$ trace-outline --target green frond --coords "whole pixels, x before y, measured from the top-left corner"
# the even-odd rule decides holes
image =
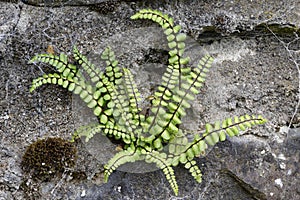
[[[86,72],[92,82],[96,83],[96,88],[93,92],[93,95],[85,99],[86,104],[88,102],[88,107],[94,108],[94,114],[98,117],[101,124],[106,124],[108,120],[113,120],[112,118],[114,103],[112,100],[112,94],[114,90],[114,86],[117,81],[122,77],[122,75],[117,65],[118,61],[116,60],[113,52],[108,48],[103,52],[101,58],[106,61],[106,71],[102,72],[99,68],[97,68],[90,62],[89,62],[87,58],[81,54],[74,45],[73,53],[76,60]],[[92,100],[91,102],[88,101]]]
[[[78,82],[78,80],[75,76],[75,78],[66,77],[61,74],[53,73],[55,74],[45,74],[41,77],[34,79],[31,86],[30,91],[31,92],[37,88],[44,84],[50,84],[59,85],[67,89],[72,92],[76,87],[84,88],[88,86],[84,83],[86,82]]]
[[[184,166],[187,170],[188,169],[191,174],[198,183],[201,183],[202,181],[202,175],[201,171],[197,165],[196,166],[196,161],[192,160],[193,161],[187,161]]]
[[[198,89],[200,88],[205,81],[207,74],[208,71],[209,73],[209,68],[211,67],[213,60],[213,58],[209,56],[205,56],[200,59],[200,60],[197,67],[192,69],[192,70],[188,77],[186,77],[186,81],[187,83],[184,87],[184,88],[192,93],[197,94],[199,93]]]
[[[165,175],[165,176],[169,183],[175,194],[176,195],[178,195],[178,187],[175,175],[174,176],[174,171],[170,164],[167,160],[167,155],[164,153],[156,151],[151,151],[153,152],[147,152],[146,155],[145,161],[149,163],[155,163],[157,167],[161,169]]]
[[[54,84],[59,85],[67,89],[75,94],[79,95],[81,99],[85,102],[88,107],[94,110],[94,114],[99,118],[100,123],[105,124],[109,120],[112,115],[111,106],[112,103],[109,102],[110,96],[108,92],[112,90],[112,85],[108,81],[103,83],[102,80],[98,80],[98,84],[102,82],[102,87],[96,90],[93,86],[87,83],[81,74],[78,71],[75,76],[70,76],[71,72],[67,66],[65,70],[60,73],[48,74],[43,75],[43,76],[33,80],[30,90],[30,93],[38,87],[44,84]],[[82,63],[82,66],[85,66],[85,70],[89,70],[94,67],[91,65],[88,66],[89,62],[87,62],[85,57],[81,55],[75,47],[74,49],[74,53],[77,58],[78,62]],[[42,55],[43,58],[48,58],[58,59],[58,57],[50,54],[46,54],[46,56]],[[40,58],[38,54],[33,60]],[[59,56],[63,59],[66,60],[64,56]],[[67,70],[70,74],[64,74]],[[51,62],[48,59],[47,62]],[[71,64],[67,65],[70,66]]]
[[[169,156],[174,157],[178,156],[185,151],[187,146],[189,142],[188,143],[188,138],[186,137],[186,133],[183,133],[182,130],[179,129],[178,133],[169,141],[168,148]],[[177,166],[179,163],[178,164],[178,160],[174,159],[172,164],[173,166]]]
[[[237,136],[240,132],[252,127],[256,125],[260,125],[265,123],[267,121],[261,116],[253,116],[246,115],[238,117],[230,118],[225,119],[222,123],[220,122],[216,122],[213,124],[206,124],[206,129],[202,135],[195,135],[193,142],[189,143],[181,153],[178,157],[180,157],[179,161],[184,164],[189,160],[191,160],[195,157],[205,154],[205,151],[208,147],[208,145],[213,146],[220,141],[226,140],[226,135],[231,136],[229,137]]]
[[[75,45],[73,50],[74,56],[77,61],[85,71],[89,77],[92,82],[96,83],[92,91],[92,95],[85,98],[84,100],[87,104],[88,107],[93,109],[95,114],[98,118],[100,123],[105,125],[109,121],[114,121],[113,115],[114,111],[115,103],[112,96],[115,90],[115,85],[120,82],[122,75],[118,66],[118,62],[115,58],[113,51],[111,51],[109,47],[105,49],[101,56],[102,60],[106,60],[106,67],[105,72],[100,71],[100,69],[95,67],[91,62],[89,62],[87,58],[81,54]],[[78,87],[77,91],[81,90]]]
[[[202,137],[205,137],[205,140],[209,143],[207,144],[213,145],[219,141],[223,141],[226,139],[226,135],[230,136],[231,137],[236,136],[241,132],[239,131],[244,131],[256,125],[260,125],[266,123],[267,120],[265,119],[261,116],[254,116],[256,115],[251,116],[247,115],[245,115],[238,117],[236,116],[232,118],[228,118],[222,121],[223,122],[218,122],[218,121],[213,124],[206,124],[206,129]]]
[[[164,118],[162,117],[166,112],[167,109],[168,111],[169,100],[172,96],[173,94],[173,90],[176,86],[178,79],[179,72],[178,69],[171,67],[173,66],[168,66],[168,67],[162,78],[162,84],[157,89],[157,93],[156,91],[154,95],[156,99],[152,101],[153,105],[152,111],[153,113],[153,118],[151,118],[152,120],[148,123],[150,123],[149,130],[159,121]]]
[[[121,71],[121,70],[118,65],[118,61],[117,61],[114,53],[109,46],[103,52],[100,58],[106,62],[106,66],[104,75],[108,78],[108,81],[114,85],[117,85],[120,81],[123,75]]]
[[[179,71],[174,71],[175,67],[168,68],[163,77],[163,81],[162,85],[158,87],[158,91],[155,93],[156,99],[153,103],[153,108],[151,109],[153,118],[150,118],[149,133],[156,136],[156,138],[162,137],[165,141],[169,141],[178,131],[177,127],[181,122],[181,118],[185,116],[186,114],[185,110],[191,107],[189,101],[194,100],[195,96],[199,91],[198,90],[202,85],[205,80],[206,74],[211,66],[213,59],[208,56],[204,56],[200,61],[198,66],[188,76],[183,79],[182,87],[179,87],[178,82],[178,77]]]
[[[164,33],[167,37],[168,45],[170,49],[169,54],[171,57],[169,60],[169,64],[172,65],[177,64],[181,65],[188,64],[187,59],[188,58],[182,58],[185,46],[185,42],[186,36],[184,33],[179,33],[181,28],[179,25],[174,26],[174,22],[173,18],[172,18],[167,15],[160,12],[160,11],[148,9],[145,9],[141,10],[131,17],[131,19],[146,19],[151,20],[157,23],[165,30]],[[185,61],[180,61],[183,59]]]
[[[29,63],[40,62],[51,65],[51,66],[55,67],[58,72],[61,73],[62,76],[66,77],[73,78],[77,72],[77,70],[76,66],[68,62],[67,56],[63,53],[62,53],[58,56],[51,54],[39,54],[33,57],[29,62]]]
[[[126,163],[130,162],[134,162],[140,160],[141,160],[140,152],[136,151],[135,150],[135,149],[128,148],[127,150],[124,150],[116,154],[115,155],[112,159],[110,159],[106,165],[104,167],[105,171],[104,172],[104,181],[107,182],[109,177],[113,172],[115,170],[120,166]]]
[[[33,80],[30,88],[30,92],[32,92],[39,87],[45,84],[58,84],[58,82],[62,82],[61,83],[67,87],[68,83],[68,82],[65,78],[60,75],[56,73],[52,74],[45,74],[41,77],[39,77]],[[63,84],[64,82],[65,80],[66,82],[66,84]]]
[[[126,144],[130,144],[137,140],[133,132],[128,132],[127,128],[126,127],[119,124],[115,124],[111,122],[108,122],[103,130],[104,134],[108,136],[113,137],[117,140],[121,140]]]
[[[131,15],[131,19],[135,20],[136,19],[146,19],[151,20],[157,23],[164,29],[168,30],[168,28],[172,28],[173,29],[174,24],[174,20],[170,17],[167,15],[160,12],[160,11],[148,9],[142,9],[132,16]]]
[[[124,81],[126,93],[128,95],[129,101],[130,112],[138,116],[138,114],[141,110],[138,105],[138,101],[139,103],[141,100],[140,94],[134,80],[133,81],[133,77],[131,73],[128,69],[124,68],[123,67],[124,75]]]
[[[71,142],[73,142],[76,140],[74,139],[85,137],[85,142],[88,142],[96,133],[100,133],[104,126],[97,123],[92,123],[87,125],[81,126],[73,133],[73,134]]]
[[[140,110],[138,106],[139,94],[137,88],[132,79],[131,72],[130,74],[129,70],[125,69],[124,72],[124,76],[122,80],[116,87],[112,93],[112,101],[114,102],[115,106],[114,113],[113,111],[113,116],[116,121],[117,122],[119,127],[121,127],[129,133],[132,134],[133,132],[135,136],[137,136],[141,133],[138,129],[142,119],[139,113]]]
[[[73,55],[75,59],[82,68],[87,74],[88,75],[90,80],[94,83],[100,81],[101,81],[103,74],[99,68],[97,68],[90,62],[88,60],[85,56],[80,53],[76,46],[74,46],[73,51]]]

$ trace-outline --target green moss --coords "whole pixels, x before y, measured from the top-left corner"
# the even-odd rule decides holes
[[[40,139],[28,146],[26,151],[22,159],[21,166],[23,171],[27,174],[31,174],[33,178],[45,181],[50,179],[56,175],[63,172],[68,168],[72,168],[75,164],[77,157],[77,150],[75,146],[70,142],[60,138],[49,138],[45,139]]]

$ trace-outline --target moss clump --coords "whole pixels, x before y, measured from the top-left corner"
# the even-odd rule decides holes
[[[34,179],[38,179],[41,180],[46,181],[58,174],[64,172],[66,168],[70,168],[74,166],[77,158],[77,151],[75,146],[70,142],[60,138],[48,138],[46,139],[42,139],[38,140],[30,145],[28,147],[22,159],[21,166],[24,172],[32,175]]]

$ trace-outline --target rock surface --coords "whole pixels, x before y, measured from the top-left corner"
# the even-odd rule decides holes
[[[128,18],[141,8],[158,9],[172,16],[189,37],[187,51],[194,60],[205,53],[215,56],[215,64],[194,107],[193,117],[187,120],[187,126],[201,126],[205,123],[244,113],[262,114],[270,121],[265,125],[245,133],[240,137],[231,139],[215,146],[205,158],[199,158],[198,163],[203,173],[203,182],[199,185],[182,166],[175,168],[181,199],[300,199],[300,129],[300,117],[298,112],[294,113],[298,105],[300,44],[300,9],[298,0],[280,1],[216,1],[104,1],[0,1],[0,139],[0,199],[176,199],[161,171],[136,174],[120,171],[114,172],[107,184],[103,183],[103,165],[113,152],[115,147],[107,146],[95,151],[83,142],[77,142],[78,159],[75,167],[48,182],[36,181],[22,172],[20,165],[26,147],[39,138],[58,137],[68,139],[78,125],[96,119],[83,117],[92,115],[81,107],[71,94],[59,87],[51,85],[42,88],[33,93],[28,93],[32,79],[53,70],[50,66],[26,64],[37,53],[46,52],[49,46],[53,47],[55,53],[70,52],[75,43],[81,51],[97,63],[99,54],[109,43],[116,52],[121,64],[130,68],[135,72],[137,83],[141,84],[141,89],[149,87],[149,82],[158,78],[166,60],[165,55],[166,45],[162,40],[163,36],[155,24],[147,21],[132,21]],[[102,157],[95,157],[100,150]]]

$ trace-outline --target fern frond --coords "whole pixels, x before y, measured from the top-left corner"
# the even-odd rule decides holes
[[[104,167],[105,171],[104,172],[104,181],[107,182],[109,177],[113,171],[117,169],[120,166],[126,163],[130,162],[134,162],[140,160],[141,160],[141,155],[139,151],[135,151],[135,149],[133,148],[129,148],[126,150],[124,150],[116,154],[115,155],[113,158],[108,161],[108,162]]]
[[[104,74],[100,69],[96,68],[95,67],[92,63],[88,61],[86,57],[81,54],[76,47],[77,46],[74,46],[73,53],[74,53],[74,57],[88,75],[91,81],[93,82],[97,82],[96,87],[96,88],[93,93],[93,98],[97,101],[100,106],[98,109],[94,110],[94,114],[105,124],[105,123],[110,111],[108,110],[113,107],[113,103],[109,104],[107,104],[111,101],[111,96],[109,91],[112,91],[112,83],[108,81]],[[101,112],[102,114],[104,110],[104,108],[107,108],[104,116],[101,116]]]
[[[120,124],[107,123],[103,131],[105,135],[113,137],[117,140],[121,140],[126,144],[131,144],[136,140],[135,136],[133,132],[128,132],[125,126],[119,125]]]
[[[180,26],[174,26],[173,19],[167,15],[161,13],[160,11],[148,9],[143,9],[131,17],[131,19],[149,19],[157,23],[165,30],[164,32],[167,37],[168,42],[170,58],[168,67],[162,78],[163,81],[161,86],[160,86],[155,94],[155,99],[153,102],[154,107],[151,109],[152,115],[146,120],[149,124],[147,128],[148,128],[150,133],[153,134],[158,135],[158,137],[163,136],[164,140],[168,141],[172,136],[166,129],[162,130],[161,129],[165,124],[161,125],[157,125],[157,122],[161,121],[163,122],[167,120],[162,117],[166,112],[167,108],[166,108],[170,101],[173,91],[172,91],[176,86],[181,87],[181,83],[182,75],[181,65],[185,65],[189,62],[189,58],[182,58],[183,53],[185,46],[184,42],[186,38],[185,34],[178,33],[180,29]],[[172,132],[177,132],[176,124],[170,123],[167,128]],[[160,139],[156,140],[156,144],[159,144],[159,140]],[[181,120],[177,117],[178,121]]]
[[[116,108],[116,101],[115,103],[114,98],[116,95],[116,87],[121,84],[123,75],[118,66],[118,62],[115,57],[114,53],[108,46],[103,52],[101,55],[101,59],[105,61],[106,65],[105,72],[100,74],[101,81],[98,81],[96,85],[96,90],[94,94],[94,98],[96,98],[100,105],[103,109],[102,113],[100,109],[99,111],[99,115],[98,116],[100,121],[105,122],[110,121],[114,123],[115,119],[114,115],[117,113],[118,109],[114,109]],[[105,114],[100,116],[100,113]]]
[[[135,94],[129,94],[126,89],[125,79],[124,81],[123,79],[122,83],[118,84],[113,93],[112,94],[112,101],[114,102],[115,106],[114,113],[113,111],[113,116],[116,122],[117,122],[117,126],[121,128],[121,129],[128,133],[126,134],[130,136],[136,135],[138,134],[137,130],[139,126],[140,122],[139,123],[138,113],[134,112],[134,109],[138,108],[135,104],[135,101],[129,99],[129,95],[135,96],[133,95]],[[125,74],[124,79],[126,76]]]
[[[102,54],[101,58],[106,61],[106,69],[104,73],[98,68],[97,68],[90,62],[88,60],[85,56],[81,54],[74,45],[73,54],[74,52],[74,57],[88,75],[90,79],[93,83],[96,83],[95,88],[96,88],[93,93],[93,97],[99,106],[94,109],[94,114],[98,117],[101,124],[105,124],[109,121],[114,122],[113,113],[114,108],[115,104],[112,99],[112,96],[115,89],[115,84],[121,80],[122,74],[117,66],[118,62],[115,58],[113,51],[110,50],[110,48],[106,48]]]
[[[153,21],[159,24],[163,29],[167,29],[167,28],[175,26],[174,25],[174,20],[170,17],[168,15],[164,14],[161,12],[156,10],[146,9],[142,9],[132,16],[131,15],[131,19],[135,20],[136,19],[148,19]]]
[[[103,52],[100,58],[106,62],[106,66],[104,75],[108,78],[109,82],[113,84],[113,85],[117,85],[121,79],[123,75],[120,68],[119,68],[118,64],[118,60],[116,60],[114,52],[112,51],[110,47],[107,47]]]
[[[78,138],[85,137],[85,142],[88,142],[96,133],[100,133],[104,127],[105,126],[97,123],[92,123],[87,125],[81,126],[73,133],[72,137],[71,142],[73,142]]]
[[[175,86],[177,79],[172,79],[172,75],[167,75],[170,77],[166,80],[170,82],[163,82],[163,85],[168,85],[168,87],[158,86],[158,92],[155,93],[157,101],[155,99],[153,103],[154,107],[150,110],[154,113],[154,117],[150,116],[149,119],[152,117],[151,125],[149,127],[149,132],[154,135],[158,138],[162,137],[164,141],[168,141],[173,138],[178,131],[178,125],[181,124],[181,118],[186,115],[185,110],[190,107],[189,101],[192,101],[199,92],[198,88],[200,88],[205,80],[206,74],[211,66],[213,59],[209,56],[204,56],[200,61],[198,66],[192,71],[190,75],[185,78],[185,82],[182,83],[182,88],[179,88],[179,85]],[[172,85],[171,89],[167,88]],[[174,85],[171,84],[174,83]]]
[[[60,75],[56,73],[52,74],[45,74],[41,77],[39,77],[33,80],[30,88],[30,92],[32,92],[39,87],[45,84],[57,84],[58,80],[61,80],[61,82],[64,78]],[[66,88],[68,85],[68,81],[66,81],[65,84],[63,84]]]
[[[191,174],[198,183],[201,183],[202,181],[202,175],[201,171],[197,165],[196,166],[196,161],[194,160],[190,161],[187,161],[184,166],[187,170],[188,169]]]
[[[157,92],[155,92],[154,97],[155,97],[153,101],[152,100],[153,107],[152,105],[151,112],[152,112],[148,118],[147,117],[146,122],[150,124],[149,125],[148,129],[150,134],[159,136],[160,137],[164,131],[165,131],[164,135],[166,140],[169,140],[171,136],[170,135],[165,128],[169,125],[168,123],[168,119],[166,119],[166,115],[168,110],[168,104],[172,101],[170,101],[173,94],[173,90],[178,82],[178,80],[179,70],[169,65],[166,71],[163,76],[163,81],[161,86],[158,86]],[[181,122],[179,118],[175,118],[178,120],[178,123]]]
[[[165,175],[165,176],[169,183],[175,194],[176,195],[178,195],[178,187],[175,175],[174,176],[174,171],[167,159],[167,155],[164,153],[156,151],[151,151],[153,152],[147,152],[146,155],[145,161],[149,163],[155,163],[157,167],[161,169]]]
[[[143,9],[131,17],[131,19],[148,19],[153,21],[157,23],[165,30],[164,33],[166,36],[168,43],[168,47],[170,48],[169,53],[170,57],[168,61],[169,61],[169,65],[178,69],[179,70],[179,74],[178,78],[179,82],[179,87],[181,87],[182,71],[182,65],[185,65],[189,63],[190,59],[189,57],[183,57],[184,52],[185,48],[185,44],[186,34],[182,33],[179,33],[181,28],[181,26],[180,25],[174,26],[174,22],[173,18],[172,18],[167,15],[160,12],[160,11],[148,9]]]
[[[135,115],[134,117],[136,120],[139,116],[138,114],[141,110],[138,105],[138,101],[139,103],[141,100],[140,94],[138,90],[137,86],[134,81],[131,73],[128,69],[124,68],[123,67],[124,75],[124,81],[126,93],[128,95],[129,101],[130,112]]]
[[[260,125],[265,123],[267,121],[261,116],[255,116],[243,115],[243,116],[225,119],[222,122],[218,121],[213,124],[206,124],[206,129],[202,135],[196,134],[192,142],[188,142],[187,138],[186,138],[184,133],[179,132],[178,136],[169,141],[169,145],[168,148],[169,152],[168,159],[172,166],[176,166],[180,163],[184,164],[185,168],[188,169],[197,182],[201,182],[202,178],[202,175],[200,170],[193,159],[200,156],[205,154],[205,152],[209,145],[213,146],[220,141],[226,140],[226,135],[232,137],[238,135],[240,131],[244,131],[256,125]]]
[[[100,93],[98,97],[97,91],[94,91],[94,88],[89,84],[85,82],[83,78],[79,79],[76,75],[76,77],[65,77],[64,75],[55,73],[53,74],[46,74],[41,77],[34,79],[31,86],[30,91],[30,92],[34,91],[37,87],[39,87],[44,84],[54,84],[62,86],[64,88],[68,89],[69,91],[79,95],[82,100],[86,103],[89,108],[93,109],[94,113],[99,119],[100,123],[105,124],[106,124],[109,119],[109,116],[113,115],[111,110],[110,109],[110,105],[112,105],[108,103],[106,107],[103,106],[105,102],[105,98],[107,98],[107,96],[100,98]],[[105,89],[107,90],[104,86],[101,90]],[[79,74],[78,72],[77,75]]]
[[[175,157],[179,155],[186,150],[186,148],[189,143],[187,136],[186,138],[186,133],[183,133],[183,132],[180,128],[178,132],[175,136],[175,137],[170,140],[168,146],[167,146],[169,154],[167,155],[171,158]],[[174,159],[172,164],[173,166],[177,166],[179,164],[178,161],[179,160]]]
[[[232,118],[228,118],[221,122],[216,122],[213,124],[206,124],[206,128],[205,132],[201,135],[195,135],[193,142],[189,143],[181,154],[176,157],[179,157],[179,162],[184,164],[188,161],[192,160],[194,157],[205,154],[205,151],[208,147],[208,145],[213,146],[220,141],[226,140],[226,134],[230,137],[237,136],[240,132],[252,127],[256,125],[260,125],[265,123],[267,121],[261,116],[253,116],[246,115]]]
[[[202,137],[205,137],[206,143],[212,146],[219,141],[224,141],[226,138],[226,134],[230,137],[236,136],[241,132],[239,131],[244,131],[256,125],[260,125],[266,123],[267,120],[263,118],[263,117],[259,115],[260,116],[251,115],[253,116],[245,115],[238,117],[236,116],[232,118],[228,118],[222,121],[222,123],[218,122],[216,122],[213,124],[206,124],[206,128],[205,133],[203,133]]]
[[[29,63],[40,62],[51,65],[51,66],[55,67],[58,72],[61,73],[62,76],[65,77],[73,78],[77,72],[77,70],[76,66],[68,62],[68,59],[66,54],[62,53],[58,56],[51,54],[40,54],[33,57],[29,62]]]
[[[102,79],[103,73],[99,68],[97,68],[90,62],[88,60],[85,56],[80,53],[76,46],[74,46],[73,49],[73,55],[75,59],[82,68],[87,74],[88,75],[90,80],[94,83],[100,81]]]
[[[79,81],[77,77],[72,78],[63,76],[62,74],[52,73],[54,74],[45,74],[41,77],[39,77],[33,80],[32,83],[30,90],[30,92],[31,92],[37,88],[44,84],[53,84],[62,86],[63,88],[67,88],[68,90],[72,92],[72,91],[76,92],[78,91],[82,91],[83,88],[91,88],[91,86],[86,84],[84,81]],[[88,93],[81,94],[80,92],[76,94],[80,94],[83,99],[88,96]]]
[[[113,99],[116,104],[116,107],[118,107],[118,112],[114,113],[115,117],[122,115],[127,117],[123,118],[127,120],[131,120],[135,121],[134,126],[137,126],[140,122],[140,117],[139,113],[141,110],[138,104],[141,99],[140,94],[136,85],[133,79],[133,77],[131,73],[128,69],[124,68],[123,69],[123,75],[124,73],[123,79],[116,87],[113,93],[114,94]]]

